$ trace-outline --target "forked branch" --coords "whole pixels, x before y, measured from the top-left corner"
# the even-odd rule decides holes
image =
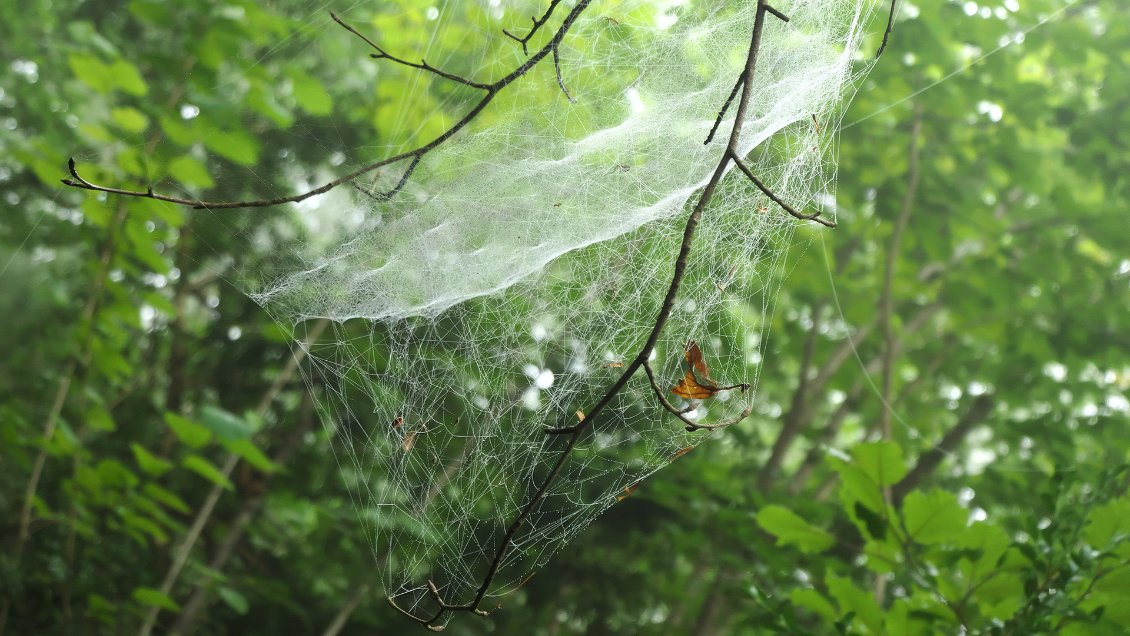
[[[445,79],[484,91],[484,95],[466,114],[433,140],[411,150],[366,165],[322,185],[297,194],[261,199],[234,201],[213,201],[162,194],[149,187],[144,190],[132,190],[99,185],[81,176],[72,157],[68,162],[69,178],[61,180],[63,184],[71,187],[121,196],[145,198],[203,209],[232,209],[265,207],[298,202],[317,196],[379,169],[405,161],[410,162],[397,185],[387,192],[374,194],[380,198],[390,198],[402,190],[413,172],[425,156],[456,135],[481,113],[501,91],[525,75],[546,57],[553,55],[559,83],[568,98],[572,100],[561,79],[557,52],[559,45],[579,17],[590,4],[592,0],[579,0],[566,15],[548,42],[506,75],[490,83],[479,82],[435,67],[424,61],[417,63],[392,55],[331,12],[332,19],[344,28],[364,41],[377,52],[370,56],[430,73]],[[534,20],[536,26],[527,37],[525,42],[550,19],[560,0],[553,0],[550,7],[540,20]]]
[[[503,32],[506,36],[514,40],[520,44],[524,54],[528,54],[528,43],[551,17],[561,0],[551,0],[547,9],[540,19],[531,17],[531,20],[533,24],[531,29],[524,37],[519,37],[504,29]]]

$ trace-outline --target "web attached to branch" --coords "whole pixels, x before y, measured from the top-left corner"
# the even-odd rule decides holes
[[[605,510],[630,494],[635,486],[700,443],[710,433],[689,431],[660,405],[645,373],[636,373],[562,460],[566,440],[545,430],[576,425],[643,347],[670,284],[690,199],[709,181],[726,146],[723,139],[704,144],[739,75],[750,44],[757,2],[620,0],[596,3],[580,17],[553,56],[505,91],[465,130],[420,160],[396,197],[372,194],[395,188],[409,162],[358,186],[340,209],[317,208],[319,233],[300,269],[265,281],[255,297],[276,319],[296,325],[317,317],[335,320],[335,338],[310,347],[324,420],[337,433],[342,474],[353,490],[388,595],[399,609],[418,617],[437,613],[437,602],[464,603],[474,597],[512,521],[528,507],[530,511],[505,550],[486,598],[509,594]],[[709,424],[754,409],[761,345],[767,335],[785,252],[797,223],[741,174],[729,174],[705,210],[676,304],[650,361],[656,384],[689,420]],[[768,20],[739,151],[752,174],[795,209],[833,214],[835,132],[846,90],[866,65],[856,50],[873,4],[864,0],[783,0],[776,6],[790,21]],[[523,47],[500,29],[520,37],[549,4],[534,0],[483,7],[497,19],[497,32],[481,34],[484,50]],[[694,340],[719,385],[751,385],[692,401],[670,392],[687,373],[688,343]],[[561,472],[531,509],[531,499],[554,469]],[[501,66],[483,58],[477,73],[496,76]],[[558,10],[528,47],[548,39]],[[729,130],[733,108],[723,118],[721,131]]]

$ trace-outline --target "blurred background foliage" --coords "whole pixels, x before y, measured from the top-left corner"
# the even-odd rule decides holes
[[[926,2],[902,3],[891,46],[856,94],[839,140],[838,230],[799,229],[762,366],[759,409],[753,418],[688,454],[612,509],[487,619],[461,617],[448,628],[455,633],[1123,634],[1130,630],[1130,499],[1126,495],[1130,374],[1130,179],[1130,4],[1093,1]],[[101,197],[60,187],[68,156],[78,157],[92,181],[124,185],[164,183],[213,199],[276,194],[372,157],[373,151],[430,135],[450,113],[452,87],[365,60],[357,43],[330,23],[329,7],[379,32],[391,50],[423,49],[436,13],[414,0],[376,0],[335,7],[299,0],[29,1],[0,4],[0,315],[0,449],[0,633],[390,633],[412,628],[385,605],[359,514],[342,484],[331,439],[320,426],[296,341],[330,337],[323,323],[281,328],[230,282],[274,257],[266,246],[302,239],[302,224],[265,223],[272,210],[211,214],[142,200]],[[476,3],[449,2],[442,19],[459,26],[428,46],[467,69],[488,67],[493,52],[473,49],[473,32],[527,21],[512,11],[485,18]]]

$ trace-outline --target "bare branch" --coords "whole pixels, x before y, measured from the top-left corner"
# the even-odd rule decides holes
[[[67,162],[71,178],[62,180],[62,184],[72,187],[122,196],[145,198],[203,209],[211,210],[266,207],[288,203],[296,203],[324,193],[380,168],[411,159],[408,176],[426,155],[452,138],[480,114],[501,91],[525,75],[542,60],[556,52],[561,42],[592,0],[579,0],[562,21],[561,25],[548,42],[525,61],[501,78],[490,84],[475,82],[435,68],[426,63],[416,64],[390,55],[369,39],[331,14],[334,20],[379,51],[374,57],[386,58],[393,62],[422,70],[485,91],[485,95],[460,119],[433,140],[414,149],[366,165],[315,188],[293,195],[263,199],[236,201],[212,201],[159,194],[150,186],[145,191],[116,188],[94,184],[79,175],[73,157]],[[408,179],[402,178],[401,182],[385,195],[392,196],[402,189]],[[552,11],[547,12],[538,26],[542,25]],[[551,9],[556,7],[560,0],[554,0]]]
[[[561,0],[551,0],[550,5],[540,19],[536,18],[531,18],[533,25],[531,29],[525,36],[520,38],[504,29],[503,32],[506,36],[514,40],[520,44],[524,54],[528,54],[528,43],[540,29],[550,18],[559,4]]]
[[[483,90],[490,91],[492,85],[477,82],[461,76],[441,70],[429,64],[424,59],[418,64],[392,55],[372,40],[339,18],[336,14],[330,11],[331,18],[341,26],[365,42],[377,52],[369,56],[374,59],[386,59],[394,63],[432,73],[438,76],[464,85]]]
[[[709,145],[713,139],[720,126],[729,107],[743,85],[744,81],[744,75],[741,75],[737,81],[728,97],[719,111],[711,130],[704,142],[704,145]]]
[[[884,406],[880,413],[879,428],[884,439],[890,439],[890,429],[891,411],[890,405],[893,377],[893,368],[896,355],[896,342],[891,323],[893,312],[893,280],[902,238],[909,221],[920,180],[919,161],[919,150],[922,125],[921,108],[917,110],[912,128],[908,162],[908,180],[907,187],[887,252],[883,286],[879,302],[879,326],[884,339],[884,353],[882,359],[882,386],[881,399]]]
[[[983,394],[975,399],[969,409],[957,424],[943,435],[942,439],[933,447],[921,455],[915,465],[902,480],[892,487],[892,500],[896,505],[911,491],[932,473],[946,456],[950,455],[964,439],[969,432],[987,418],[992,412],[995,405],[995,398],[990,394]]]
[[[557,83],[567,98],[570,103],[576,103],[576,99],[574,99],[568,90],[563,80],[562,76],[559,53],[556,47],[553,50],[553,59]]]
[[[653,370],[647,361],[642,364],[650,384],[657,398],[663,407],[686,425],[686,431],[693,432],[699,430],[711,430],[725,428],[741,422],[752,413],[752,407],[748,407],[735,417],[720,423],[708,425],[700,424],[690,419],[687,415],[694,407],[680,409],[672,404],[667,398],[663,389],[659,386]],[[719,388],[719,390],[725,390],[740,389],[743,393],[749,389],[750,384],[742,384]]]
[[[431,629],[435,628],[433,623],[448,611],[470,611],[477,612],[517,534],[529,517],[545,497],[550,487],[558,478],[585,430],[598,420],[604,410],[623,389],[638,370],[645,366],[661,335],[672,312],[686,272],[689,256],[697,227],[705,210],[732,161],[736,158],[743,124],[750,100],[750,86],[756,70],[766,12],[781,17],[781,13],[771,9],[765,0],[759,0],[748,54],[743,73],[742,89],[728,143],[711,177],[703,188],[684,226],[684,232],[679,252],[675,260],[672,279],[647,340],[636,356],[612,385],[587,413],[585,419],[573,426],[559,429],[547,429],[547,433],[568,434],[568,440],[544,479],[507,528],[497,547],[493,558],[473,599],[465,605],[451,605],[434,595],[440,612],[430,620],[420,619],[398,607],[390,597],[389,603],[403,614]],[[581,0],[566,19],[567,23],[588,5],[588,0]],[[693,430],[717,428],[722,425],[709,426],[694,424]],[[555,46],[560,37],[555,35],[555,41],[546,46]]]
[[[893,25],[897,0],[891,0],[891,4],[889,12],[888,20],[881,44],[875,55],[876,58],[880,57],[884,51],[888,43],[889,37],[893,30]]]
[[[804,214],[800,213],[779,197],[760,180],[752,172],[740,158],[735,154],[731,157],[735,164],[754,184],[759,189],[771,200],[792,216],[801,220],[811,220],[821,224],[827,227],[836,227],[836,222],[827,219],[821,218],[819,211],[809,214]]]

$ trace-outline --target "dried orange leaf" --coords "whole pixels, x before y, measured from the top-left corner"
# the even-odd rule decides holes
[[[709,370],[705,362],[704,357],[700,348],[696,341],[690,340],[687,345],[685,355],[686,362],[689,368],[698,372],[707,383],[711,383],[710,378]]]
[[[671,392],[685,399],[705,400],[711,397],[717,393],[718,389],[714,387],[701,385],[692,371],[688,370],[682,380],[671,389]]]
[[[623,490],[623,494],[617,496],[617,502],[620,502],[632,495],[639,486],[639,481],[637,483],[627,486]]]
[[[624,366],[625,365],[621,362],[609,362],[604,365],[605,368],[620,368]]]
[[[671,392],[687,400],[704,400],[714,396],[720,391],[738,388],[744,391],[748,389],[749,385],[743,384],[728,386],[719,386],[710,376],[709,371],[700,348],[695,340],[690,340],[687,345],[685,355],[686,370],[685,375],[671,390]]]
[[[669,460],[669,462],[672,462],[687,454],[695,448],[695,446],[687,446],[675,452]]]
[[[578,420],[578,421],[583,422],[585,419],[585,415],[581,410],[577,410],[576,412],[576,416]]]

